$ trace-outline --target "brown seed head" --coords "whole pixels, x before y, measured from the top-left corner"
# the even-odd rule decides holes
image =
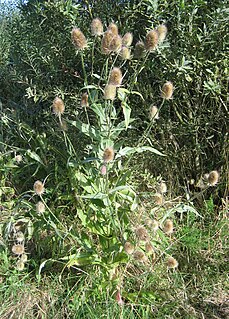
[[[17,270],[22,271],[24,270],[24,265],[23,261],[19,260],[18,260],[16,264],[16,266]]]
[[[144,226],[140,226],[135,229],[135,233],[139,240],[146,241],[150,240],[149,239],[149,236],[147,231],[145,227]]]
[[[115,67],[114,67],[111,72],[109,79],[109,84],[112,85],[116,86],[120,86],[122,82],[122,73],[120,69],[121,68]]]
[[[127,242],[124,244],[124,249],[126,253],[130,255],[131,254],[134,252],[134,246],[131,244],[133,243]]]
[[[163,42],[165,40],[168,30],[166,26],[166,25],[163,24],[157,27],[158,37],[159,42]]]
[[[114,157],[114,151],[113,147],[107,147],[104,151],[103,156],[103,160],[106,164],[107,163],[111,161],[113,161]]]
[[[110,44],[110,45],[109,49],[114,52],[116,52],[116,53],[120,51],[122,44],[122,38],[118,35],[114,36],[113,37],[113,38]]]
[[[111,44],[114,37],[113,33],[109,30],[105,32],[103,38],[102,37],[101,47],[102,53],[107,54],[107,56],[110,52],[111,54]]]
[[[133,255],[134,259],[140,262],[146,262],[147,260],[147,256],[141,251],[135,251]]]
[[[39,195],[39,196],[43,194],[45,190],[44,186],[42,182],[38,180],[38,181],[35,182],[33,188],[34,188],[34,192],[38,195]]]
[[[151,121],[159,118],[159,113],[158,109],[155,105],[151,105],[149,115]]]
[[[209,184],[211,185],[209,186],[214,186],[218,183],[219,177],[219,173],[215,170],[213,171],[211,171],[208,176],[208,180],[207,178]]]
[[[138,41],[135,46],[134,55],[135,58],[140,59],[142,56],[143,58],[143,56],[145,52],[145,47],[143,42],[142,41]]]
[[[172,257],[169,257],[167,260],[167,267],[173,269],[171,268],[175,268],[178,267],[178,263],[176,259]]]
[[[12,252],[17,255],[22,255],[23,254],[25,250],[24,251],[24,246],[20,244],[16,244],[18,245],[13,245],[12,248]]]
[[[22,254],[20,258],[20,259],[23,263],[27,262],[28,259],[26,254]]]
[[[99,36],[103,34],[103,26],[101,20],[98,18],[96,18],[92,20],[91,27],[91,31],[93,36]]]
[[[116,24],[114,23],[110,23],[108,27],[108,30],[112,32],[114,36],[115,35],[118,35],[118,28]]]
[[[162,205],[164,201],[163,195],[159,193],[155,193],[153,197],[154,201],[156,205]]]
[[[127,47],[123,46],[120,51],[119,53],[119,57],[120,56],[122,60],[129,60],[130,58],[130,49]]]
[[[155,30],[151,30],[151,32],[150,30],[146,36],[145,43],[145,49],[150,52],[155,50],[155,49],[158,44],[158,32]]]
[[[53,104],[52,109],[54,114],[56,115],[63,114],[64,110],[65,110],[65,106],[64,103],[62,99],[58,97],[56,97],[53,102]]]
[[[168,235],[173,233],[173,224],[172,220],[168,219],[167,219],[164,224],[164,228],[163,229],[166,234],[168,234]]]
[[[71,34],[73,43],[77,50],[83,50],[87,45],[87,41],[83,33],[82,32],[79,28],[73,28],[73,29]]]
[[[88,99],[88,95],[85,91],[82,95],[81,100],[81,107],[88,107],[89,106]]]
[[[174,88],[172,82],[169,81],[165,83],[162,88],[161,96],[162,98],[167,100],[171,99],[173,94]]]
[[[45,212],[45,206],[43,202],[41,201],[39,201],[36,205],[36,212],[39,214],[41,214]]]
[[[107,100],[112,100],[112,102],[115,98],[116,94],[116,86],[114,85],[109,84],[105,86],[104,93],[104,99]]]
[[[154,249],[151,243],[150,242],[146,242],[145,245],[145,252],[148,254],[152,254],[154,251]]]
[[[18,163],[22,162],[22,156],[19,154],[14,157],[16,158],[14,158],[17,163]]]
[[[133,41],[133,37],[132,33],[129,32],[125,34],[122,39],[122,45],[127,47],[131,46],[131,45]]]

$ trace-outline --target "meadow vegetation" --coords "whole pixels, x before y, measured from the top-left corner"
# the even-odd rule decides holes
[[[1,258],[0,269],[0,318],[186,318],[229,318],[227,275],[228,271],[227,249],[228,221],[228,143],[227,74],[228,61],[226,52],[227,18],[226,1],[206,1],[202,0],[184,1],[129,0],[119,1],[29,0],[16,5],[1,6],[0,69],[1,84],[0,89],[0,254]]]

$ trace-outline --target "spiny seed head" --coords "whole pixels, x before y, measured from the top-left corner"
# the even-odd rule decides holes
[[[111,44],[114,37],[113,33],[109,30],[105,32],[103,38],[102,37],[101,47],[102,53],[107,54],[107,56],[110,52],[111,54]]]
[[[63,114],[65,109],[65,107],[64,103],[62,99],[58,97],[56,97],[53,102],[53,104],[52,109],[54,114],[56,115]]]
[[[104,151],[103,156],[103,160],[106,164],[107,163],[111,161],[113,161],[114,157],[114,151],[113,147],[107,147]]]
[[[130,32],[128,32],[123,36],[122,41],[122,45],[127,47],[131,46],[131,45],[133,41],[133,34]]]
[[[154,251],[154,249],[151,243],[150,242],[146,242],[145,245],[145,252],[148,254],[152,254]]]
[[[157,231],[159,227],[159,225],[158,221],[154,219],[153,221],[152,219],[152,222],[151,227],[153,231]]]
[[[127,47],[123,46],[120,51],[119,53],[119,57],[120,56],[122,60],[129,60],[131,58],[130,53],[130,49]]]
[[[145,227],[144,226],[140,226],[135,229],[135,233],[138,239],[143,241],[147,241],[149,240],[149,236],[147,231]]]
[[[163,195],[159,193],[155,193],[153,197],[154,201],[156,205],[162,205],[164,201]]]
[[[155,50],[155,49],[158,44],[158,32],[156,30],[152,30],[148,32],[146,36],[145,43],[145,49],[150,52]]]
[[[166,234],[168,234],[168,235],[173,233],[173,221],[169,219],[167,219],[164,224],[164,228],[163,229]]]
[[[167,187],[165,182],[161,182],[158,187],[158,192],[162,194],[165,194],[167,191]]]
[[[163,24],[157,27],[158,37],[159,42],[163,42],[165,40],[168,30],[166,26],[166,25]]]
[[[45,190],[43,183],[41,181],[37,180],[34,184],[33,189],[34,187],[34,191],[38,196],[39,194],[39,196],[43,194]]]
[[[81,107],[88,107],[89,106],[88,99],[88,95],[85,91],[82,95],[81,100]]]
[[[134,252],[134,247],[132,243],[128,242],[127,241],[124,245],[124,249],[126,253],[130,255],[131,254]]]
[[[103,25],[100,19],[98,18],[96,18],[92,20],[91,27],[91,31],[93,36],[99,36],[103,34]]]
[[[161,96],[162,98],[167,100],[171,99],[173,94],[174,88],[172,82],[168,81],[163,85],[161,93]]]
[[[112,32],[114,36],[115,35],[118,35],[118,28],[116,24],[114,23],[110,23],[108,27],[108,30]]]
[[[105,86],[104,93],[104,99],[107,100],[112,100],[112,102],[115,98],[116,94],[116,86],[114,85],[109,84]]]
[[[146,262],[147,260],[147,256],[141,251],[135,251],[133,255],[134,259],[140,262]]]
[[[140,59],[142,56],[143,58],[143,56],[145,52],[145,46],[143,42],[142,41],[138,41],[135,46],[134,55],[135,58]]]
[[[79,28],[73,28],[73,29],[71,34],[73,43],[77,50],[83,50],[87,45],[87,41],[83,33],[82,32]]]
[[[169,257],[167,260],[167,267],[173,269],[171,268],[175,268],[178,267],[178,263],[176,259],[172,257]]]
[[[37,214],[41,214],[45,212],[45,206],[43,202],[42,201],[38,201],[40,202],[37,202],[36,206],[36,210]]]
[[[17,270],[22,271],[24,270],[24,265],[23,261],[19,260],[18,260],[16,264],[16,266]]]
[[[13,245],[12,248],[12,252],[17,255],[22,255],[23,254],[25,250],[23,245],[21,244],[16,244],[18,245]]]
[[[14,158],[17,163],[23,162],[22,161],[22,156],[20,155],[16,155],[15,158]]]
[[[112,85],[116,86],[120,86],[122,82],[122,73],[120,69],[121,68],[115,67],[114,67],[111,72],[109,79],[109,84]]]
[[[114,52],[119,52],[121,48],[122,44],[122,38],[118,35],[114,36],[113,37],[113,38],[110,44],[110,45],[109,49]]]
[[[26,254],[22,254],[20,258],[21,262],[25,263],[25,261],[26,263],[28,259]]]
[[[18,231],[16,234],[16,238],[17,242],[22,243],[24,241],[25,237],[22,231]]]
[[[158,108],[154,105],[151,105],[149,115],[151,121],[159,118],[159,112]]]
[[[211,171],[209,174],[208,178],[208,182],[210,185],[211,186],[215,186],[218,182],[219,178],[219,174],[218,171],[214,170],[215,171]]]

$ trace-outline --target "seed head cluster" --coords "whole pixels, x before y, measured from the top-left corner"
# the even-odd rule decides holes
[[[173,94],[174,88],[172,82],[169,81],[167,82],[163,85],[161,93],[161,97],[166,100],[167,100],[171,99]]]
[[[36,205],[36,210],[37,214],[43,214],[45,211],[45,206],[43,202],[42,201],[38,201]]]
[[[111,72],[109,80],[109,84],[112,85],[116,86],[120,86],[122,82],[122,73],[120,69],[121,68],[115,67],[114,67]]]
[[[214,170],[215,171],[211,171],[208,176],[207,180],[210,186],[214,186],[218,183],[219,179],[219,175],[218,171]]]
[[[178,267],[178,263],[176,259],[172,257],[169,257],[167,260],[167,267],[173,269]]]
[[[107,84],[104,89],[104,98],[105,100],[109,100],[113,101],[115,99],[116,95],[116,86],[111,84]]]
[[[165,40],[168,30],[166,26],[167,25],[161,24],[163,25],[158,26],[156,30],[157,30],[158,36],[158,38],[159,42],[163,42]]]
[[[34,187],[34,192],[38,195],[40,196],[44,193],[45,189],[43,183],[41,181],[37,180],[34,184],[33,189]]]
[[[74,45],[77,50],[82,50],[86,48],[87,46],[87,41],[82,31],[78,28],[73,28],[71,35],[72,37],[72,41]]]
[[[173,224],[172,220],[168,219],[167,219],[164,224],[164,226],[163,231],[168,235],[172,234],[173,232]]]
[[[138,239],[143,241],[147,241],[149,240],[149,236],[147,230],[144,226],[140,226],[135,229],[135,233]]]
[[[158,44],[159,38],[158,39],[158,34],[157,30],[150,30],[147,34],[145,40],[145,47],[146,51],[147,51],[151,52],[155,50]]]
[[[123,36],[122,41],[122,45],[126,47],[132,46],[131,45],[133,41],[133,34],[130,32],[128,32]]]
[[[134,248],[133,244],[127,241],[124,245],[124,249],[127,254],[129,255],[133,254],[134,250]]]
[[[99,36],[103,34],[103,25],[100,19],[98,18],[96,18],[92,20],[91,27],[91,31],[93,36]]]
[[[103,157],[103,161],[106,163],[113,161],[114,157],[114,151],[113,147],[108,147],[104,150]]]
[[[64,103],[62,99],[58,97],[56,97],[53,102],[53,104],[52,108],[53,112],[55,115],[59,115],[64,113],[65,107]]]
[[[154,105],[151,105],[149,115],[151,121],[154,120],[158,119],[159,117],[159,112],[158,108]]]
[[[22,255],[24,252],[24,245],[20,244],[16,244],[12,246],[12,252],[16,255]]]

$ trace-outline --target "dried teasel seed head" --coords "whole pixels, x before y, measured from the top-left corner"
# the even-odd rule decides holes
[[[105,32],[103,38],[102,37],[101,47],[102,53],[107,54],[107,55],[111,53],[111,44],[114,37],[113,33],[109,30]]]
[[[153,254],[154,253],[154,249],[151,243],[150,242],[146,242],[145,245],[145,252],[148,254]]]
[[[120,51],[122,44],[122,38],[118,35],[116,36],[114,36],[110,44],[110,45],[109,49],[114,52],[116,52],[116,53]]]
[[[167,186],[165,182],[161,182],[158,187],[158,192],[162,194],[165,194],[167,191]]]
[[[22,255],[23,254],[25,250],[23,245],[21,244],[16,244],[18,245],[13,245],[12,248],[12,252],[17,255]]]
[[[22,231],[18,231],[16,234],[16,240],[18,243],[22,243],[25,239],[25,237]]]
[[[108,27],[108,31],[110,31],[114,34],[112,35],[118,35],[118,28],[116,24],[114,23],[110,23]]]
[[[53,112],[55,115],[59,115],[64,113],[65,107],[64,103],[62,99],[58,97],[56,97],[53,102],[52,108]]]
[[[111,161],[113,161],[114,157],[114,151],[113,147],[107,147],[104,151],[103,156],[103,160],[106,164],[107,163]]]
[[[150,52],[153,51],[154,51],[158,44],[158,32],[155,30],[151,30],[147,33],[145,41],[145,49]]]
[[[143,241],[147,241],[149,240],[149,236],[147,230],[144,226],[140,226],[135,229],[135,233],[138,239]]]
[[[176,259],[172,257],[169,257],[167,260],[166,265],[167,263],[167,267],[173,269],[178,267],[178,263]]]
[[[100,19],[98,18],[96,18],[92,20],[91,27],[91,31],[93,36],[99,36],[103,34],[103,25]]]
[[[163,230],[167,235],[168,233],[168,235],[173,233],[173,221],[169,219],[167,219],[164,224]]]
[[[211,171],[208,176],[207,180],[210,186],[214,186],[218,183],[219,179],[219,175],[218,171],[214,170],[215,171]]]
[[[145,50],[145,46],[143,42],[142,41],[138,41],[135,46],[134,55],[135,58],[138,59],[142,58],[144,56]]]
[[[129,255],[133,254],[134,250],[134,248],[133,244],[127,241],[124,245],[124,249],[127,254]]]
[[[134,259],[140,262],[146,262],[147,260],[147,256],[141,251],[135,251],[133,255]]]
[[[105,86],[104,93],[104,99],[107,100],[112,100],[112,102],[115,98],[116,94],[116,86],[114,85],[109,84]]]
[[[149,113],[149,116],[151,121],[154,120],[158,119],[159,117],[159,112],[158,108],[154,105],[151,105]]]
[[[122,73],[120,69],[121,68],[115,67],[114,67],[111,72],[109,79],[109,85],[120,86],[122,82]]]
[[[45,189],[43,183],[41,181],[37,180],[34,184],[33,186],[34,190],[35,193],[40,196],[41,195],[44,193]]]
[[[88,99],[88,95],[86,92],[82,94],[81,101],[81,107],[88,107],[89,106]]]
[[[158,221],[154,219],[153,221],[152,219],[151,227],[153,231],[157,231],[159,227],[159,225]]]
[[[37,214],[43,214],[45,211],[45,206],[43,202],[42,201],[38,201],[40,202],[37,202],[36,206],[36,210]]]
[[[119,53],[119,57],[120,56],[122,60],[129,60],[131,58],[130,49],[127,47],[123,46],[120,51]]]
[[[163,25],[158,26],[156,30],[157,30],[158,36],[158,38],[159,42],[163,42],[165,40],[168,30],[166,26],[167,25],[161,24]]]
[[[26,263],[28,259],[28,258],[26,254],[22,254],[20,258],[20,261],[24,263]]]
[[[161,96],[162,98],[167,100],[171,99],[173,94],[174,88],[172,82],[168,81],[163,85],[161,92]]]
[[[162,205],[164,201],[163,195],[159,193],[155,193],[153,197],[154,201],[156,205]]]
[[[131,45],[133,41],[133,34],[130,32],[128,32],[123,36],[122,41],[122,45],[127,47],[131,46]]]
[[[73,28],[73,29],[71,33],[72,41],[77,50],[83,50],[87,45],[87,41],[82,31],[78,28]]]
[[[24,270],[24,265],[23,261],[19,260],[18,260],[16,264],[16,266],[17,270],[22,271]]]

